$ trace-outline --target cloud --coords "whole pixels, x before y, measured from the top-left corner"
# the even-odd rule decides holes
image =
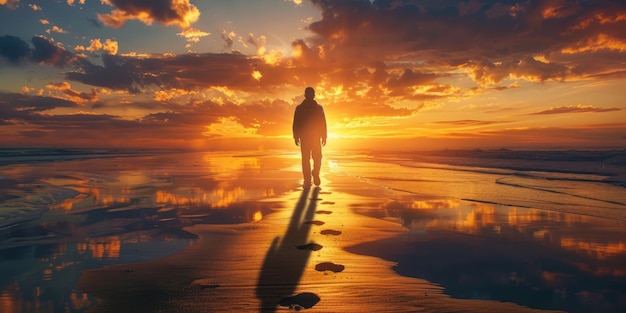
[[[71,84],[68,82],[63,82],[54,84],[52,83],[46,85],[50,92],[50,94],[58,98],[65,99],[72,102],[77,103],[94,102],[98,100],[98,97],[95,89],[92,89],[91,93],[87,93],[78,91],[71,88]]]
[[[15,36],[6,35],[0,37],[0,56],[15,64],[22,62],[28,61],[36,63],[53,65],[60,67],[80,62],[74,54],[65,50],[61,45],[56,43],[52,40],[39,36],[32,37],[31,41],[34,47],[33,50],[26,42]]]
[[[201,30],[192,27],[184,30],[179,33],[177,33],[177,35],[183,37],[190,43],[196,43],[200,41],[200,38],[205,37],[210,35],[210,33],[201,31]]]
[[[15,36],[6,35],[4,36],[0,36],[0,55],[14,64],[18,63],[22,60],[26,59],[30,55],[31,50],[27,43]]]
[[[138,57],[102,55],[102,65],[85,62],[80,68],[66,72],[66,79],[91,85],[119,90],[127,90],[134,93],[147,86],[155,86],[166,89],[174,88],[191,91],[220,86],[226,86],[231,89],[249,92],[253,92],[262,88],[271,88],[290,83],[292,69],[268,66],[261,60],[234,53],[215,54],[211,53],[199,54],[190,53],[179,55],[155,55]],[[255,69],[264,75],[261,81],[255,79],[252,75]]]
[[[75,51],[80,52],[84,51],[88,51],[94,53],[100,50],[104,51],[108,54],[113,55],[117,54],[118,50],[118,42],[107,38],[103,44],[100,39],[97,38],[90,40],[90,46],[86,47],[79,45],[75,46]]]
[[[22,122],[41,112],[48,111],[57,108],[70,108],[79,106],[75,103],[67,100],[50,97],[24,95],[18,93],[0,93],[0,121],[4,124],[13,124]]]
[[[71,64],[77,62],[75,55],[70,52],[66,51],[63,47],[58,44],[54,44],[51,40],[43,37],[35,36],[31,40],[35,48],[32,51],[31,57],[34,62],[38,63],[49,64],[57,66],[63,66]]]
[[[47,38],[38,36],[32,37],[31,41],[34,47],[33,50],[26,42],[15,36],[6,35],[0,37],[0,56],[8,60],[13,64],[17,64],[28,61],[40,64],[47,64],[60,67],[73,64],[79,63],[79,59],[72,53],[65,50],[62,46]]]
[[[603,50],[613,50],[619,52],[626,52],[626,40],[623,38],[619,38],[608,35],[603,33],[600,33],[594,36],[586,38],[577,42],[573,43],[566,47],[562,48],[562,53],[568,54],[572,54],[586,52],[595,52]]]
[[[491,121],[471,120],[453,120],[449,121],[437,121],[432,123],[459,126],[483,126],[497,124],[505,123],[507,122],[499,121]]]
[[[589,105],[584,105],[580,104],[578,105],[563,106],[557,107],[553,107],[549,109],[536,112],[527,115],[543,115],[556,114],[577,113],[600,113],[618,111],[623,110],[619,108],[599,108]]]
[[[76,1],[74,0],[67,0],[67,4],[70,6],[76,5],[75,4]],[[85,0],[79,0],[79,2],[82,6],[83,5],[85,4]]]
[[[0,5],[4,5],[8,7],[10,9],[16,9],[19,5],[20,0],[0,0]]]
[[[41,7],[35,4],[29,4],[28,6],[34,11],[41,11],[42,9]]]
[[[224,41],[225,48],[231,49],[234,42],[234,38],[236,37],[236,35],[233,31],[229,32],[225,31],[227,30],[222,30],[221,36]]]
[[[45,32],[49,34],[53,32],[55,33],[59,33],[64,34],[68,33],[67,31],[55,25],[51,28],[46,30],[47,31]]]
[[[134,84],[142,82],[141,75],[132,63],[126,61],[126,58],[106,54],[102,56],[103,65],[98,65],[88,62],[84,62],[80,69],[72,71],[68,71],[65,75],[66,79],[83,83],[89,85],[109,88],[115,90],[127,90],[134,93],[139,92]]]
[[[353,67],[378,61],[392,67],[401,65],[415,69],[426,68],[438,71],[465,70],[476,83],[483,85],[497,84],[507,79],[520,79],[538,82],[553,80],[561,81],[604,72],[622,60],[626,42],[623,30],[626,25],[626,3],[616,2],[585,1],[573,3],[562,1],[521,1],[491,2],[474,0],[467,2],[441,1],[377,1],[361,0],[347,1],[311,0],[322,12],[322,18],[310,24],[309,28],[316,36],[307,40],[308,49],[323,52],[319,59],[324,62],[332,62],[338,66]],[[601,57],[594,54],[598,52],[604,52]]]
[[[102,2],[116,8],[109,14],[98,14],[98,20],[107,26],[117,28],[121,27],[129,20],[138,20],[150,26],[155,21],[163,25],[176,25],[183,29],[189,28],[192,24],[198,20],[200,13],[197,7],[189,3],[189,0],[164,0],[156,1],[134,0],[102,0]]]

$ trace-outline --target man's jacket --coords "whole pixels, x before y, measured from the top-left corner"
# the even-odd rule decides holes
[[[299,138],[315,140],[321,138],[327,138],[327,126],[323,107],[314,100],[305,99],[301,104],[297,106],[295,110],[292,129],[294,138]]]

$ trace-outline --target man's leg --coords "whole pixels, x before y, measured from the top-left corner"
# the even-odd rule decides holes
[[[301,149],[302,169],[303,177],[304,181],[303,185],[306,187],[310,187],[311,183],[311,167],[310,163],[311,153],[311,143],[305,140],[301,140],[300,145]]]
[[[320,175],[319,177],[321,167],[322,153],[322,152],[320,140],[318,137],[318,139],[311,143],[311,153],[313,160],[313,169],[312,173],[315,186],[319,186],[321,184]]]

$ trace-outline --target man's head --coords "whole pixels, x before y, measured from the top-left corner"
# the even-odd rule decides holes
[[[305,90],[305,94],[304,94],[306,99],[314,99],[315,97],[315,92],[314,88],[310,87],[306,87]]]

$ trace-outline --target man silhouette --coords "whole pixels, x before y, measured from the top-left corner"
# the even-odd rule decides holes
[[[306,189],[311,187],[311,175],[316,186],[322,184],[319,177],[322,157],[322,146],[326,145],[327,135],[327,127],[325,115],[323,107],[314,100],[315,96],[315,90],[311,87],[307,87],[304,94],[305,98],[301,104],[296,107],[293,122],[293,135],[296,146],[300,146],[302,159],[302,169],[304,181],[303,186]],[[311,169],[310,161],[311,157],[313,160],[313,169]]]

